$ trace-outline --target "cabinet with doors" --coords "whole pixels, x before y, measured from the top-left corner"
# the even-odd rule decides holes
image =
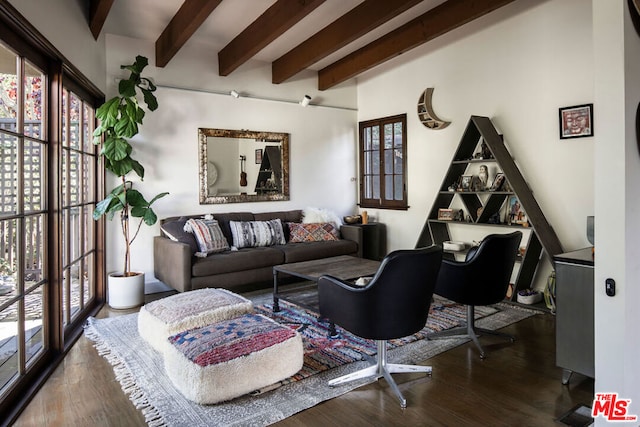
[[[486,234],[508,232],[518,229],[523,231],[523,238],[518,256],[519,263],[512,296],[514,300],[518,290],[530,288],[544,250],[550,257],[563,252],[559,239],[543,214],[528,185],[489,118],[480,116],[471,116],[450,164],[417,242],[417,246],[426,246],[451,241],[452,227],[463,227],[461,233],[481,239]]]

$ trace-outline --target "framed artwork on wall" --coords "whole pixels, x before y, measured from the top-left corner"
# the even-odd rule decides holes
[[[593,116],[593,104],[584,104],[570,107],[564,107],[559,109],[559,124],[560,138],[564,139],[584,137],[590,137],[594,135]]]
[[[263,150],[261,149],[256,149],[255,152],[255,164],[261,164],[262,162]]]

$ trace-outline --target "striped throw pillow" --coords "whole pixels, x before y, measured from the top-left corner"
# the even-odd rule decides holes
[[[222,252],[230,249],[229,245],[217,221],[209,219],[189,219],[185,225],[184,230],[193,234],[199,247],[199,252],[193,254],[198,257],[206,257],[208,254]]]
[[[286,243],[283,228],[280,219],[265,221],[230,221],[229,224],[233,238],[233,246],[237,248],[267,246],[277,245]]]

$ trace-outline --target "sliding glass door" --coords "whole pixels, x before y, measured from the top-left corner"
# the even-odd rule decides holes
[[[23,22],[11,32],[8,27],[18,19],[6,19],[6,5],[0,3],[0,413],[6,414],[25,402],[32,385],[43,378],[43,373],[60,360],[74,338],[81,334],[83,322],[92,310],[96,311],[104,297],[102,252],[100,244],[102,225],[91,218],[98,199],[103,193],[96,147],[91,143],[95,122],[95,106],[102,95],[69,64],[42,38],[28,45],[35,32],[21,32],[29,23]]]
[[[61,191],[62,219],[62,293],[63,297],[62,310],[63,325],[68,325],[82,313],[95,296],[95,261],[96,253],[95,230],[96,223],[91,219],[96,200],[96,172],[97,162],[96,147],[92,142],[95,118],[93,109],[76,94],[64,87],[63,91],[62,110]]]
[[[47,123],[46,108],[47,93],[46,88],[47,76],[39,69],[0,43],[0,383],[0,387],[5,387],[28,370],[30,364],[41,354],[48,344],[47,325],[45,318],[49,282],[47,271],[47,230],[48,218],[45,180],[49,142],[44,131]]]

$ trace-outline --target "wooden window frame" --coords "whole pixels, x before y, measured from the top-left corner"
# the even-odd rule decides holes
[[[366,208],[404,210],[408,210],[407,181],[407,114],[403,114],[359,122],[359,207]],[[385,172],[384,139],[384,126],[390,124],[395,124],[399,122],[402,126],[402,170],[401,175],[395,172],[389,173]],[[376,127],[379,128],[380,143],[378,148],[379,162],[379,173],[367,173],[365,154],[366,149],[365,144],[365,129]],[[402,184],[402,195],[401,199],[388,199],[384,198],[386,191],[386,176],[401,176]],[[368,176],[380,176],[377,187],[380,197],[376,198],[368,197],[366,193],[366,181]]]
[[[6,46],[47,74],[47,89],[49,96],[47,105],[49,123],[43,125],[42,131],[50,145],[46,167],[49,172],[43,191],[49,195],[46,203],[48,236],[46,244],[48,255],[45,263],[49,280],[45,298],[46,302],[43,315],[47,319],[46,338],[48,345],[39,358],[29,363],[29,369],[20,374],[20,378],[8,387],[0,400],[0,409],[5,421],[11,424],[38,389],[63,359],[65,354],[83,331],[83,324],[86,317],[96,314],[104,303],[106,293],[104,247],[105,226],[103,220],[97,223],[95,239],[96,245],[96,280],[95,297],[85,306],[82,314],[64,327],[62,323],[62,301],[61,228],[59,187],[60,183],[60,174],[57,168],[62,154],[60,144],[62,132],[60,120],[63,86],[72,90],[94,109],[104,102],[104,94],[72,64],[9,3],[0,1],[0,38]],[[105,194],[104,165],[100,161],[96,170],[96,199],[100,200]]]

